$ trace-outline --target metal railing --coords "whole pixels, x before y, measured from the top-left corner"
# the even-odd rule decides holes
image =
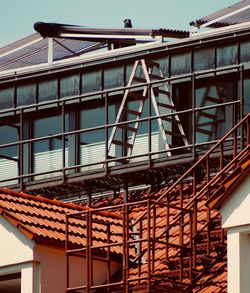
[[[159,196],[153,193],[149,199],[112,206],[93,209],[81,213],[82,219],[86,220],[86,233],[87,237],[86,246],[82,249],[88,270],[86,283],[74,288],[69,286],[69,258],[79,253],[79,249],[69,250],[70,242],[66,235],[67,275],[67,292],[79,292],[76,290],[85,290],[89,292],[94,289],[129,292],[131,288],[144,286],[144,289],[150,291],[151,286],[164,285],[166,289],[169,284],[186,290],[205,287],[209,281],[204,276],[220,274],[225,268],[226,262],[225,255],[226,251],[224,231],[221,227],[220,217],[218,212],[210,210],[206,205],[206,201],[210,198],[214,191],[221,187],[221,182],[229,177],[249,155],[250,145],[250,114],[248,114],[219,141],[185,173]],[[109,211],[122,215],[120,223],[121,227],[120,233],[107,229],[107,237],[101,240],[102,244],[94,245],[91,236],[96,228],[94,219],[98,214]],[[104,284],[96,284],[93,279],[93,262],[94,256],[98,249],[105,251],[104,259],[109,273]],[[112,261],[120,261],[121,267],[120,278],[113,280],[108,267]],[[114,259],[109,248],[117,246],[120,258]],[[219,263],[221,269],[214,272],[213,267]],[[79,217],[79,213],[66,216],[69,218]],[[112,242],[109,240],[115,235],[118,239]],[[104,223],[107,227],[110,223]],[[66,231],[70,234],[67,226]]]
[[[101,171],[104,176],[110,174],[114,164],[119,165],[123,161],[132,161],[135,159],[145,162],[145,168],[151,167],[155,163],[155,159],[170,152],[162,148],[157,151],[152,151],[152,137],[151,124],[159,118],[167,118],[176,115],[190,115],[192,122],[190,133],[191,141],[189,145],[172,147],[171,152],[180,152],[190,156],[194,160],[198,155],[202,146],[211,147],[216,141],[209,141],[202,143],[197,143],[195,138],[196,134],[195,118],[197,113],[206,110],[221,108],[233,107],[235,113],[239,113],[241,119],[243,114],[241,110],[243,98],[242,77],[243,65],[236,65],[228,67],[174,77],[169,78],[159,81],[154,81],[146,84],[151,87],[156,86],[163,82],[170,82],[181,80],[186,78],[190,78],[192,83],[192,104],[195,105],[195,79],[199,76],[205,75],[209,73],[225,73],[233,71],[240,74],[240,94],[240,98],[234,101],[200,107],[193,106],[193,108],[163,115],[154,116],[149,113],[148,117],[116,123],[108,123],[107,112],[107,107],[109,103],[110,94],[129,89],[140,89],[145,84],[135,85],[128,87],[124,87],[87,94],[56,100],[11,109],[1,110],[0,115],[3,115],[3,119],[5,120],[4,114],[11,113],[15,116],[19,117],[19,130],[20,136],[17,142],[1,144],[0,149],[11,147],[18,147],[18,156],[9,158],[10,160],[15,161],[17,165],[18,175],[4,180],[0,180],[0,184],[8,185],[8,182],[15,180],[20,189],[27,187],[29,182],[33,182],[40,176],[49,177],[42,179],[44,183],[54,177],[65,183],[72,173],[80,173],[82,177],[84,168],[98,169],[100,165],[105,166]],[[109,158],[107,146],[109,130],[118,126],[125,126],[135,122],[142,123],[148,122],[148,147],[146,153],[128,156],[120,155],[115,158]],[[98,95],[104,100],[106,116],[104,124],[100,126],[71,131],[66,131],[65,126],[65,116],[67,112],[66,108],[72,101],[81,102]],[[104,158],[98,162],[84,163],[78,158],[76,162],[70,166],[66,165],[66,158],[67,140],[69,136],[78,136],[85,133],[90,133],[98,130],[105,131],[103,144],[105,144]],[[24,126],[23,122],[27,111],[32,110],[37,111],[45,106],[53,106],[54,104],[60,110],[61,122],[61,133],[35,138],[26,139],[23,135],[24,131]],[[61,166],[52,170],[41,172],[34,172],[34,149],[32,152],[32,146],[36,143],[48,140],[53,140],[58,139],[62,140],[61,155]],[[128,165],[124,163],[122,168]],[[29,154],[26,153],[29,148]]]

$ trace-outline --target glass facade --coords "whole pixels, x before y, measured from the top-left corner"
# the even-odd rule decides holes
[[[15,82],[0,87],[0,105],[2,110],[0,128],[1,144],[17,144],[9,146],[0,147],[0,171],[9,166],[9,172],[2,172],[0,180],[4,181],[17,176],[22,172],[25,177],[25,182],[59,176],[64,172],[68,175],[74,173],[119,166],[142,161],[149,158],[156,160],[189,153],[193,146],[200,150],[199,145],[219,139],[240,119],[240,93],[243,92],[244,115],[250,112],[250,79],[246,63],[250,62],[249,41],[244,40],[234,44],[219,44],[192,48],[152,55],[148,59],[160,65],[162,76],[158,76],[153,64],[148,67],[148,76],[154,81],[153,85],[141,86],[130,90],[131,96],[124,88],[130,79],[134,63],[129,60],[106,65],[94,66],[88,69],[75,69],[70,72],[65,71],[47,77],[30,79],[29,82]],[[138,79],[146,78],[141,66],[136,73]],[[244,82],[240,73],[241,67],[239,62],[244,62]],[[220,71],[225,66],[232,66],[240,65]],[[46,102],[46,112],[41,105]],[[13,110],[5,113],[3,109],[13,109]],[[33,108],[25,108],[33,104]],[[25,162],[22,167],[19,162]],[[20,144],[21,137],[24,143]],[[162,77],[167,79],[162,82]],[[107,166],[104,161],[108,160]]]

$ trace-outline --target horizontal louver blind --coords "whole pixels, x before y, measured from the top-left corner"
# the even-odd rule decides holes
[[[36,173],[40,173],[47,172],[60,169],[62,168],[62,151],[61,149],[57,149],[52,151],[35,153],[34,156],[34,172]],[[61,175],[63,173],[61,172],[52,172],[54,173],[39,175],[35,176],[35,180],[40,179],[52,177]],[[68,149],[65,149],[65,165],[67,168],[68,164]]]
[[[0,159],[0,180],[6,180],[17,177],[18,175],[18,163],[14,161],[6,159]],[[15,184],[19,181],[17,180],[12,180],[7,182],[0,182],[0,186],[8,185],[13,184]]]

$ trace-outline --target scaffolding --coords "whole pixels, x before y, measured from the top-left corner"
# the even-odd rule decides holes
[[[205,203],[216,193],[226,192],[228,182],[246,171],[249,166],[250,156],[250,114],[248,114],[207,152],[204,156],[197,160],[190,169],[183,174],[177,181],[164,190],[160,196],[133,202],[129,202],[125,191],[125,199],[123,204],[106,207],[94,208],[82,213],[83,217],[87,219],[86,230],[86,235],[91,235],[95,222],[91,220],[101,212],[113,211],[122,215],[122,232],[118,241],[110,243],[111,231],[107,228],[107,238],[103,240],[103,244],[96,247],[90,238],[86,245],[82,250],[89,271],[93,271],[93,254],[96,249],[102,248],[106,253],[107,267],[110,261],[110,247],[116,246],[121,249],[121,272],[115,277],[108,275],[106,284],[93,284],[93,276],[89,273],[86,283],[76,288],[68,287],[66,292],[111,292],[156,292],[160,291],[175,292],[197,292],[208,285],[211,280],[208,276],[212,273],[213,279],[222,272],[226,270],[226,241],[224,231],[221,227],[221,222],[218,212],[211,211]],[[66,249],[67,263],[72,255],[77,255],[79,250],[70,250]],[[80,213],[67,215],[68,219],[78,217]],[[69,278],[70,265],[68,265],[67,278]],[[71,233],[66,226],[67,236]]]

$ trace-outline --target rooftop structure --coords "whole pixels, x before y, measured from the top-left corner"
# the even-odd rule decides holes
[[[234,179],[243,176],[249,170],[250,116],[250,29],[249,22],[244,21],[191,35],[187,32],[167,29],[135,29],[127,19],[123,29],[88,28],[72,25],[39,22],[34,25],[37,33],[0,50],[0,138],[0,186],[12,189],[3,204],[3,215],[8,215],[8,209],[15,210],[12,200],[20,201],[18,192],[25,192],[29,209],[19,205],[13,223],[22,228],[25,221],[33,222],[33,205],[37,200],[41,208],[44,196],[46,215],[48,205],[53,210],[58,207],[64,215],[59,224],[56,217],[54,224],[52,213],[45,222],[42,207],[39,211],[42,221],[34,223],[34,232],[28,222],[25,228],[33,238],[41,232],[36,225],[42,228],[44,240],[48,240],[50,233],[45,226],[58,232],[50,239],[65,246],[66,263],[65,292],[160,292],[225,292],[227,285],[226,233],[221,227],[220,214],[208,208],[224,199]],[[75,269],[71,264],[74,258],[86,265],[86,273],[78,285],[72,284],[71,277]],[[106,278],[95,282],[95,257],[101,257],[104,263]],[[204,18],[208,27],[226,18],[226,11]],[[230,13],[248,11],[248,1],[243,1],[229,9]],[[117,261],[119,267],[116,272],[110,270],[111,261]],[[74,244],[70,234],[73,230],[81,236],[81,240],[76,236]],[[68,224],[80,221],[77,230]],[[53,199],[75,204],[57,203],[53,204]]]

